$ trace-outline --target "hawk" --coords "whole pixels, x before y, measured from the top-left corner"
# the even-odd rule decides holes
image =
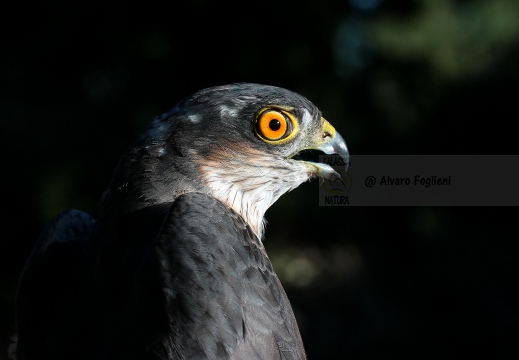
[[[282,88],[258,84],[240,83],[204,89],[184,99],[168,112],[157,118],[120,160],[110,184],[101,198],[99,216],[95,220],[86,213],[76,210],[66,211],[57,216],[44,228],[21,274],[17,297],[17,336],[10,353],[19,360],[53,359],[306,359],[305,351],[291,306],[262,244],[265,211],[282,195],[310,179],[319,178],[334,179],[340,177],[330,166],[317,161],[314,153],[337,154],[347,160],[348,153],[345,141],[323,117],[317,107],[300,95]]]

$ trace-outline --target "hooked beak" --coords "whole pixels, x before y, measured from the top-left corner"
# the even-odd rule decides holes
[[[317,151],[328,155],[338,155],[343,160],[339,162],[347,170],[349,162],[349,152],[345,141],[342,137],[329,122],[323,119],[324,121],[321,132],[320,137],[315,146],[311,146],[306,148],[302,151],[294,156],[294,160],[302,161],[310,167],[313,175],[332,180],[340,179],[342,177],[329,164],[316,161],[315,156],[310,160],[305,158],[304,153],[313,152]]]

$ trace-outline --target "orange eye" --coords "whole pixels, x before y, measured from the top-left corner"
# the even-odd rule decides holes
[[[293,128],[291,120],[287,116],[281,112],[273,110],[269,110],[262,113],[258,118],[256,122],[256,129],[258,134],[265,139],[271,141],[275,141],[280,140],[288,136],[292,132]]]

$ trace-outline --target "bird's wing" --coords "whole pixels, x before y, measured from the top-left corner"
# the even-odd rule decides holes
[[[204,194],[190,193],[178,198],[169,211],[158,239],[157,253],[171,329],[170,337],[164,343],[172,341],[171,352],[179,358],[284,359],[305,359],[305,354],[294,316],[285,293],[260,242],[243,219],[223,203]]]
[[[60,308],[67,300],[63,296],[63,289],[69,288],[73,290],[71,273],[75,273],[75,261],[82,244],[88,237],[91,232],[95,222],[88,214],[77,210],[70,210],[62,213],[54,218],[43,230],[25,266],[19,281],[17,297],[17,339],[11,350],[14,354],[18,353],[18,358],[42,358],[44,347],[48,347],[48,336],[54,335],[53,330],[58,332],[67,331],[64,329],[52,329],[53,317],[65,308]],[[61,303],[55,301],[62,298]]]

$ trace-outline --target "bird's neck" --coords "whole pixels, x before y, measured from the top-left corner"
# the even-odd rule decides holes
[[[258,153],[256,157],[250,155],[246,158],[238,156],[224,156],[211,160],[206,160],[199,166],[202,182],[207,190],[208,194],[225,203],[244,219],[258,237],[262,239],[264,232],[264,216],[269,207],[277,201],[281,195],[295,188],[308,179],[308,175],[297,168],[287,167],[285,161],[283,167],[276,165],[271,158],[263,158]],[[265,165],[272,163],[272,169]]]

